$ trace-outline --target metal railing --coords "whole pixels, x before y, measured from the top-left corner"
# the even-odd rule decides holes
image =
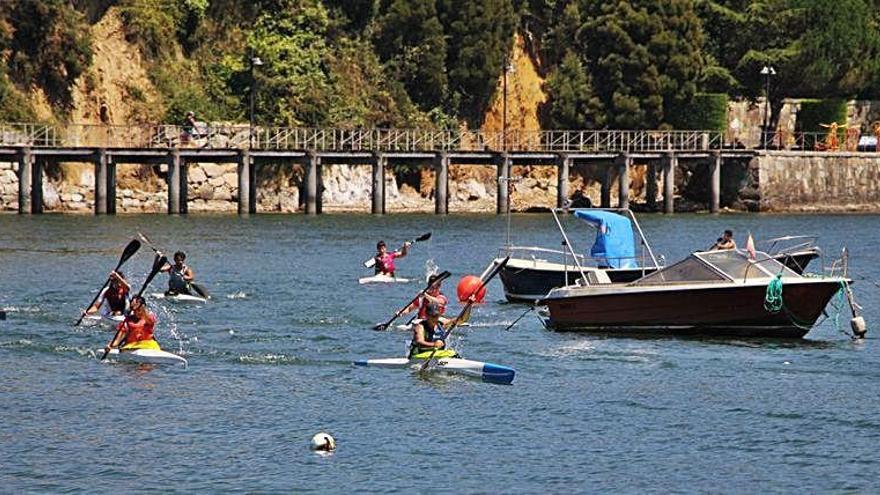
[[[0,146],[139,148],[176,148],[241,149],[249,147],[261,150],[298,150],[376,152],[429,152],[446,151],[485,152],[612,153],[703,152],[725,149],[773,149],[807,151],[875,151],[876,145],[872,143],[869,148],[863,145],[864,137],[853,131],[842,132],[837,143],[829,142],[828,133],[755,132],[723,133],[715,131],[589,130],[562,131],[558,130],[536,131],[510,130],[506,132],[454,130],[408,129],[250,127],[246,125],[201,123],[195,127],[165,124],[151,125],[109,125],[75,124],[64,126],[28,123],[0,123]]]
[[[194,127],[163,124],[126,126],[81,124],[62,126],[26,123],[1,123],[0,128],[0,146],[62,147],[153,148],[187,147],[221,149],[253,147],[262,150],[288,150],[410,152],[460,151],[473,152],[529,151],[534,152],[615,152],[704,151],[723,148],[722,134],[714,131],[532,131],[511,130],[499,132],[417,129],[393,129],[250,127],[246,125],[201,124]]]

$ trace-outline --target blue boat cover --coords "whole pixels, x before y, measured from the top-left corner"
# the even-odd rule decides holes
[[[590,254],[600,266],[608,266],[614,268],[636,268],[634,237],[630,219],[616,213],[598,210],[576,210],[574,213],[575,217],[579,218],[597,228],[597,235],[591,249]]]

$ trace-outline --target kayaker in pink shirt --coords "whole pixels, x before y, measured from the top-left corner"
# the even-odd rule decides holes
[[[394,277],[395,271],[395,267],[394,262],[395,258],[400,258],[406,256],[410,242],[405,242],[400,250],[391,252],[387,252],[387,247],[385,241],[379,241],[377,244],[377,253],[375,257],[375,273]]]

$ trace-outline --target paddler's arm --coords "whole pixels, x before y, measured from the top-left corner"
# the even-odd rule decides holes
[[[110,349],[119,347],[120,343],[124,340],[127,335],[128,331],[128,321],[126,320],[117,325],[117,331],[113,338],[105,347],[105,351],[109,352]]]
[[[408,252],[408,248],[410,244],[409,242],[405,242],[402,246],[401,249],[396,252],[396,257],[404,257],[406,256]]]
[[[188,265],[184,271],[183,276],[184,280],[188,281],[189,282],[193,280],[194,280],[194,273],[192,269],[191,269]]]
[[[104,301],[105,296],[108,288],[103,289],[95,303],[84,312],[84,314],[93,314],[98,312],[100,308]]]

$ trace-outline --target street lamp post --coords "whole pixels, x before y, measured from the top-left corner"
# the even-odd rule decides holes
[[[766,150],[770,137],[770,77],[777,74],[773,66],[768,66],[764,65],[761,70],[760,73],[765,76],[765,106],[764,125],[763,146]]]
[[[248,147],[250,150],[253,146],[253,133],[255,113],[255,97],[256,87],[255,68],[264,65],[260,57],[252,56],[250,58],[250,76],[251,84],[249,98],[249,143]]]
[[[502,122],[502,147],[505,152],[507,149],[507,117],[508,73],[513,72],[513,66],[510,60],[510,56],[505,54],[505,61],[503,77],[503,83]]]

